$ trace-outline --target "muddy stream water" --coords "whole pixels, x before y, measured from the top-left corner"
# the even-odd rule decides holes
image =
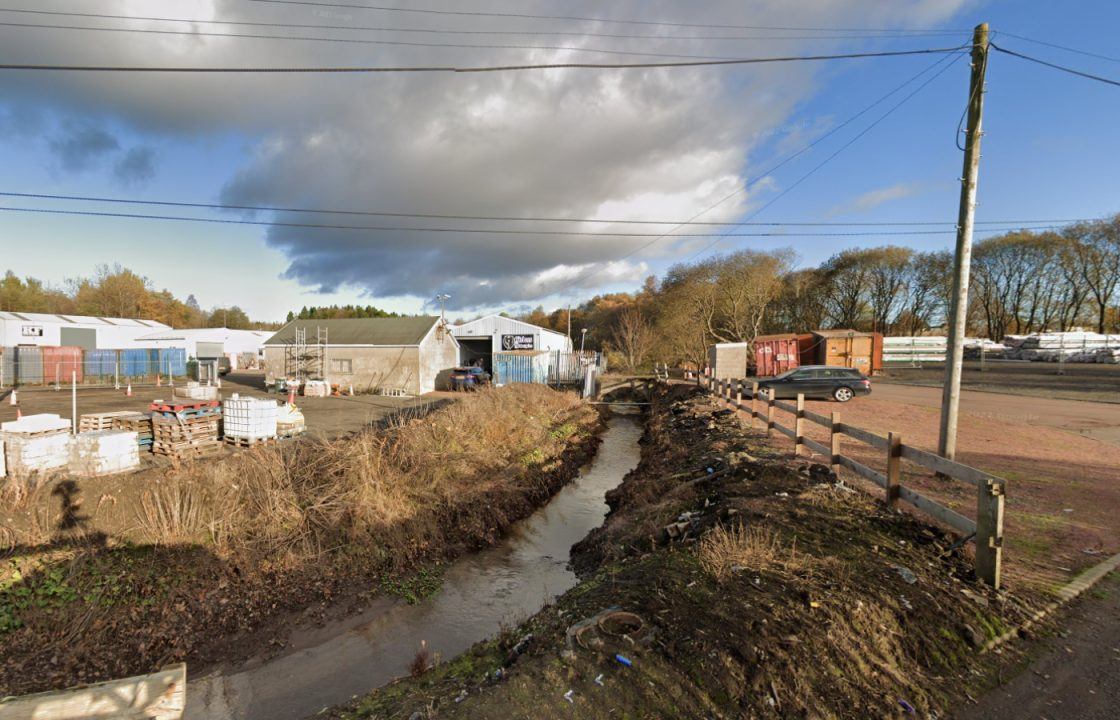
[[[188,682],[186,720],[279,720],[305,718],[328,706],[345,702],[407,673],[408,666],[424,640],[430,650],[449,660],[478,641],[494,636],[504,624],[515,625],[576,584],[577,578],[568,568],[569,548],[602,522],[608,510],[603,498],[639,461],[640,419],[629,415],[615,415],[610,419],[595,459],[543,507],[516,525],[503,543],[458,560],[447,569],[438,595],[414,605],[384,598],[358,616],[292,635],[292,647],[280,656],[252,661]]]

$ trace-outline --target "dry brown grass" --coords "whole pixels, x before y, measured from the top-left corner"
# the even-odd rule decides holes
[[[538,386],[515,386],[482,391],[423,417],[401,417],[384,431],[370,431],[337,440],[314,439],[257,447],[226,462],[188,464],[145,493],[136,517],[144,541],[163,544],[206,539],[222,553],[249,553],[279,561],[308,559],[350,544],[379,546],[397,564],[445,543],[450,523],[485,525],[480,532],[502,525],[501,503],[490,502],[505,498],[514,504],[533,488],[535,469],[557,459],[580,422],[589,422],[591,414],[575,397]]]
[[[760,570],[789,567],[797,563],[797,553],[794,544],[787,548],[783,546],[777,534],[767,529],[737,525],[730,528],[719,526],[707,533],[700,542],[698,552],[701,566],[719,581],[724,581],[740,570]]]

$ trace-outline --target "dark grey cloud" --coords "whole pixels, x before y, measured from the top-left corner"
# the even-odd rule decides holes
[[[153,148],[145,146],[138,146],[130,149],[115,163],[113,170],[113,175],[120,184],[127,187],[133,187],[144,183],[152,179],[155,175],[156,170],[155,163],[155,152]]]
[[[820,64],[790,64],[726,69],[576,70],[480,75],[134,75],[90,74],[0,75],[0,96],[16,107],[34,107],[102,121],[111,127],[186,141],[243,136],[252,150],[236,162],[219,198],[233,203],[473,214],[639,217],[688,217],[713,204],[759,171],[751,156],[757,145],[787,126],[795,109],[815,93]],[[696,242],[666,240],[619,262],[649,240],[313,230],[275,226],[266,241],[289,260],[285,276],[324,292],[352,287],[369,294],[425,297],[447,290],[458,308],[533,301],[568,286],[588,291],[612,279],[640,280],[648,262]],[[623,57],[556,50],[435,48],[43,31],[4,35],[5,55],[32,62],[238,66],[470,64],[616,59]],[[563,2],[564,14],[768,25],[841,26],[939,23],[970,0],[801,0],[720,0],[686,5],[668,0],[617,0],[606,10],[594,0]],[[219,0],[185,2],[144,2],[144,15],[280,22],[488,30],[588,30],[593,25],[496,18],[429,18],[351,9],[325,17],[321,9]],[[731,43],[562,37],[421,36],[400,32],[300,31],[387,40],[604,47],[631,52],[766,55],[831,49],[828,43],[761,41]],[[61,145],[78,164],[114,149],[74,138]],[[714,221],[736,217],[753,199],[741,195],[704,216]],[[136,153],[125,176],[141,178],[154,163],[134,148],[119,165]],[[292,221],[375,223],[369,218],[299,214]],[[518,12],[556,14],[556,0],[525,0]],[[102,2],[103,12],[136,13],[136,2]],[[244,27],[199,25],[209,32],[241,32]],[[452,0],[431,0],[427,6],[462,9]],[[556,227],[597,231],[623,228],[565,225]],[[166,23],[134,22],[131,27],[167,28]],[[811,137],[821,130],[812,123],[798,133]],[[42,4],[67,9],[57,0]]]
[[[68,172],[79,172],[89,169],[108,155],[121,147],[116,137],[100,126],[89,122],[67,121],[50,141],[49,146],[63,169]]]

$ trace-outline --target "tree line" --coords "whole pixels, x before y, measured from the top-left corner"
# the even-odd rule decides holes
[[[253,321],[239,306],[217,307],[203,311],[193,294],[181,301],[166,289],[156,290],[149,279],[119,265],[98,265],[92,277],[80,277],[67,280],[62,287],[52,287],[32,277],[21,278],[9,269],[0,281],[0,310],[88,316],[148,319],[165,323],[175,328],[227,327],[233,329],[270,329],[278,327],[277,323]]]
[[[631,370],[655,362],[704,364],[710,344],[721,342],[752,342],[761,334],[800,333],[815,329],[847,328],[893,335],[943,334],[952,293],[953,255],[949,250],[922,252],[907,247],[889,246],[843,250],[816,267],[797,268],[795,252],[787,249],[768,252],[744,250],[671,267],[661,278],[650,277],[638,292],[600,295],[570,310],[571,325],[577,346],[583,329],[587,329],[587,347],[608,351],[615,363]],[[973,247],[967,334],[999,340],[1008,335],[1082,327],[1104,333],[1120,333],[1120,217],[1072,225],[1056,232],[1017,231],[977,241]],[[521,319],[563,332],[567,330],[569,311],[563,308],[547,314],[539,307]]]

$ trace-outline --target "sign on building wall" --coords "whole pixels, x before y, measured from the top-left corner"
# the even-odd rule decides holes
[[[21,330],[22,330],[21,334],[25,337],[42,337],[44,334],[43,326],[39,325],[22,325]]]
[[[532,334],[505,334],[501,336],[501,346],[504,351],[531,350],[535,350],[535,336]]]

